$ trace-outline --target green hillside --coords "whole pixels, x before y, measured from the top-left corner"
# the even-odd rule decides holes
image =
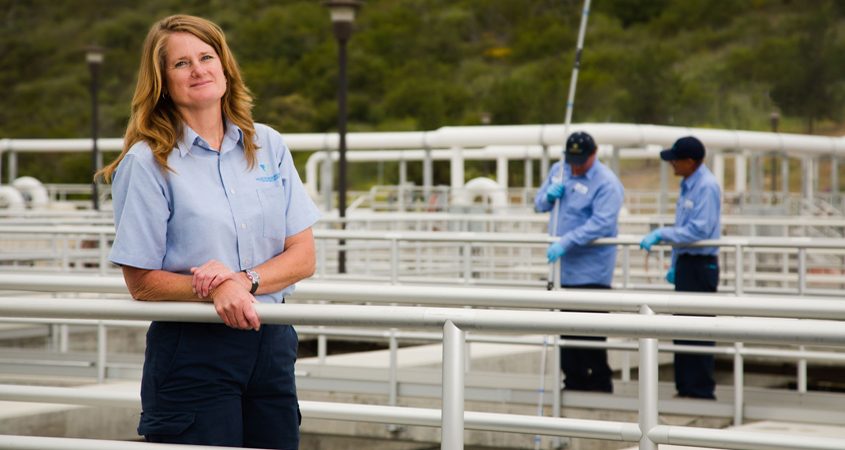
[[[814,0],[593,0],[573,121],[626,122],[769,130],[771,112],[779,112],[781,131],[833,133],[840,128],[845,90],[845,2]],[[336,119],[336,49],[327,10],[316,0],[131,0],[0,0],[0,80],[7,89],[0,98],[0,137],[88,137],[90,132],[89,72],[84,60],[85,46],[95,43],[107,49],[101,77],[101,136],[120,137],[126,122],[143,38],[152,21],[175,12],[206,16],[223,26],[256,99],[255,118],[285,132],[318,132],[334,130]],[[562,122],[582,1],[564,0],[369,0],[360,12],[349,55],[349,102],[350,130],[426,130],[445,125],[543,123]],[[67,156],[34,163],[23,158],[21,172],[45,170],[54,181],[85,181],[87,159]]]

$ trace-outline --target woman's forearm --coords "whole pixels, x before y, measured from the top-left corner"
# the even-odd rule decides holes
[[[253,269],[260,273],[261,279],[257,294],[277,292],[314,274],[316,267],[316,259],[314,242],[312,232],[310,228],[286,239],[285,251]]]
[[[123,266],[123,272],[125,281],[133,299],[145,301],[211,301],[211,298],[203,299],[199,298],[192,290],[190,275],[179,274],[162,270],[152,270]]]

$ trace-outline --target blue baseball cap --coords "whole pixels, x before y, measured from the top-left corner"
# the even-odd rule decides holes
[[[569,164],[580,165],[584,164],[590,156],[596,152],[597,147],[592,137],[588,134],[584,132],[573,132],[568,138],[566,142],[565,155],[565,162]]]
[[[704,158],[705,154],[705,149],[700,140],[692,136],[687,136],[677,140],[670,149],[663,150],[660,154],[661,159],[667,161],[686,159],[700,160]]]

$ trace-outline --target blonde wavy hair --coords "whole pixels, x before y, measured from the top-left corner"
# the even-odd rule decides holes
[[[173,15],[156,22],[151,28],[144,42],[137,83],[131,105],[131,113],[124,138],[122,153],[112,162],[99,171],[95,176],[110,182],[117,167],[132,146],[137,142],[144,141],[151,147],[155,160],[163,171],[172,171],[166,161],[183,133],[183,121],[166,90],[164,74],[167,38],[173,33],[182,32],[189,33],[214,48],[220,58],[227,85],[222,101],[222,111],[227,120],[236,125],[242,130],[245,155],[250,169],[255,165],[257,146],[254,140],[255,130],[251,112],[253,104],[251,94],[243,81],[239,67],[220,27],[208,20],[191,15]]]

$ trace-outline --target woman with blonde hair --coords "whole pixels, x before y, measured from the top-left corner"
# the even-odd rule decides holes
[[[298,449],[300,417],[294,380],[297,335],[290,325],[261,325],[253,303],[283,303],[298,281],[312,275],[316,267],[311,226],[320,218],[316,207],[307,195],[294,166],[290,152],[278,132],[251,120],[252,101],[221,28],[204,18],[176,14],[154,24],[146,37],[123,152],[99,174],[113,183],[116,236],[109,260],[121,266],[131,296],[140,301],[195,301],[212,303],[223,324],[154,321],[149,328],[141,389],[142,415],[138,430],[148,441],[157,442],[282,449]]]

